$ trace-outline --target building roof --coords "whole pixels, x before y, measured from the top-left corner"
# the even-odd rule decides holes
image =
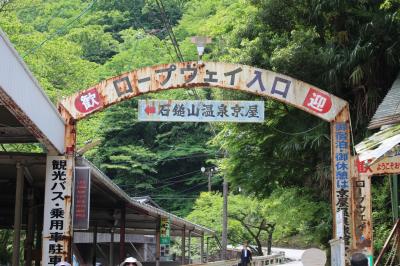
[[[132,199],[144,204],[147,204],[160,209],[162,208],[149,196],[142,196],[140,197],[131,197]]]
[[[94,165],[86,159],[80,157],[76,159],[76,166],[85,166],[90,167],[91,171],[90,210],[90,224],[96,223],[100,233],[104,228],[108,232],[113,227],[118,229],[119,225],[120,211],[121,207],[125,206],[126,210],[126,232],[130,234],[149,235],[155,235],[159,222],[159,217],[169,217],[171,226],[171,236],[180,236],[183,230],[191,232],[192,236],[200,236],[203,234],[214,234],[214,231],[203,226],[198,225],[179,217],[161,209],[133,199],[120,188],[110,179]],[[39,209],[39,213],[43,213],[44,192],[46,160],[46,154],[32,153],[20,153],[0,152],[0,228],[11,228],[13,224],[16,178],[16,163],[19,162],[23,165],[26,178],[27,186],[34,191],[35,201]],[[27,200],[25,195],[24,204],[23,226],[26,225]]]
[[[171,235],[180,236],[183,230],[190,231],[193,236],[200,236],[203,234],[216,234],[213,230],[186,220],[161,209],[146,203],[142,203],[131,197],[120,188],[108,177],[105,174],[89,161],[82,157],[76,159],[76,165],[90,167],[91,169],[91,177],[92,187],[91,198],[95,199],[91,201],[91,215],[90,220],[96,221],[99,227],[112,227],[115,222],[118,218],[120,214],[118,210],[122,205],[126,206],[126,224],[127,232],[135,234],[142,234],[155,235],[156,229],[159,225],[159,217],[169,217],[171,228]]]
[[[45,93],[26,65],[4,33],[0,29],[0,130],[0,143],[25,143],[40,142],[51,153],[56,154],[64,152],[64,143],[65,125],[64,121],[55,107]]]
[[[355,146],[355,150],[359,156],[359,161],[369,161],[368,165],[371,164],[379,159],[399,143],[400,143],[400,124],[389,126],[382,129],[378,132],[367,138]]]
[[[384,125],[394,124],[400,122],[400,74],[399,74],[393,84],[391,88],[385,97],[372,118],[368,127],[369,129],[373,129],[378,128]]]

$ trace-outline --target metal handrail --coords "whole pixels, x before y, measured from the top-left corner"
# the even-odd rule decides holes
[[[282,252],[278,254],[276,254],[263,256],[259,256],[253,257],[252,261],[250,262],[249,266],[257,266],[272,265],[276,265],[281,264],[284,262],[285,258],[285,254],[286,253]],[[234,259],[230,260],[227,260],[211,262],[206,263],[194,264],[188,264],[191,266],[236,266],[240,263],[240,259]]]
[[[394,237],[395,233],[399,234],[400,219],[397,219],[397,220],[389,235],[389,236],[386,241],[374,265],[374,266],[378,266],[382,259],[388,247],[390,240]]]

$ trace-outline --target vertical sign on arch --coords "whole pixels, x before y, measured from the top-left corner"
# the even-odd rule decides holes
[[[334,121],[331,124],[331,142],[332,182],[332,207],[334,216],[335,218],[337,212],[343,211],[343,223],[344,227],[343,238],[344,238],[346,254],[350,251],[351,229],[351,187],[352,189],[351,181],[352,163],[350,151],[350,127],[348,106],[346,106],[336,117]],[[334,221],[334,235],[336,235],[336,221]]]

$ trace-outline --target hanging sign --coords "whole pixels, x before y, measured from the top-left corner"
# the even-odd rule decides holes
[[[90,167],[75,167],[74,190],[74,202],[73,221],[74,229],[87,230],[89,229],[89,221],[90,199]]]
[[[160,244],[165,245],[169,245],[170,243],[170,221],[168,217],[162,217],[160,223]]]
[[[375,175],[396,174],[400,173],[400,151],[398,147],[395,147],[384,155],[383,158],[373,163],[373,158],[366,161],[357,161],[358,170],[360,174],[365,174],[369,176]]]
[[[262,122],[264,121],[264,101],[199,101],[201,100],[193,101],[163,100],[139,100],[138,115],[138,120],[143,121],[165,121],[188,122]]]
[[[56,265],[58,262],[67,260],[70,248],[68,244],[71,237],[70,233],[71,219],[71,195],[72,173],[72,157],[62,156],[47,156],[46,171],[45,194],[43,229],[42,256],[42,265]]]

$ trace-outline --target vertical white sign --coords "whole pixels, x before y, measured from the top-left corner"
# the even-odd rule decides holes
[[[71,196],[72,174],[72,156],[47,156],[46,169],[45,195],[43,229],[42,258],[42,265],[55,265],[61,261],[66,261],[70,249],[69,245],[71,236],[70,234],[71,224]]]
[[[344,221],[343,210],[339,210],[341,211],[336,212],[336,238],[339,239],[344,237]]]

